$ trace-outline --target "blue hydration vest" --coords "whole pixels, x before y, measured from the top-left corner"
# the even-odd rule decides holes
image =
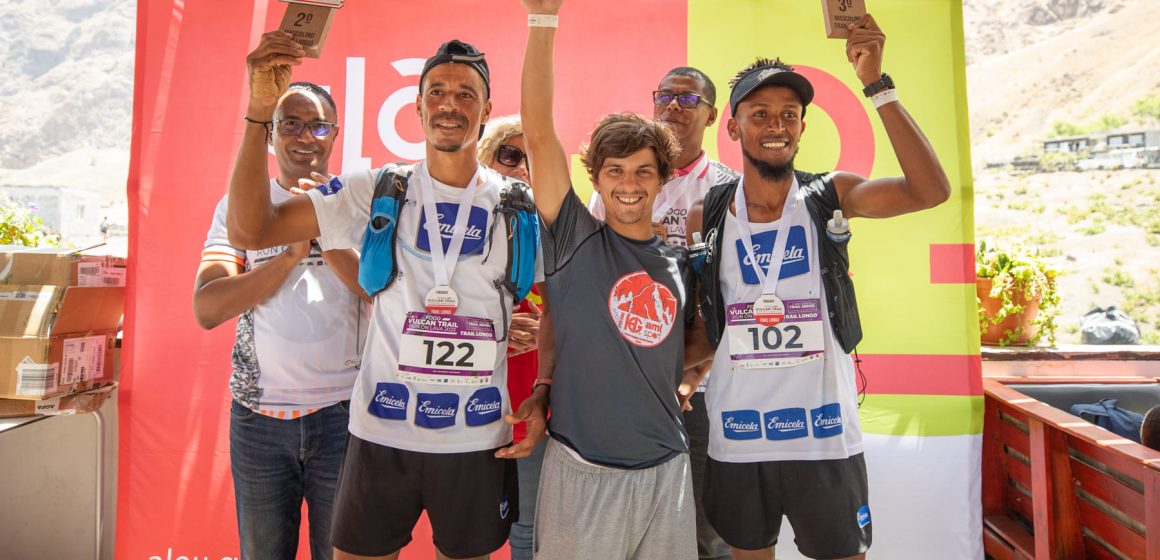
[[[361,250],[358,281],[361,287],[372,297],[391,286],[396,278],[395,247],[400,211],[404,201],[409,179],[413,171],[413,165],[392,164],[383,167],[377,174],[370,215]],[[505,177],[500,194],[500,202],[492,211],[495,216],[489,234],[489,254],[495,226],[502,221],[507,228],[508,260],[504,277],[496,282],[496,288],[503,287],[513,296],[513,304],[518,304],[530,291],[535,278],[536,253],[539,247],[540,223],[533,201],[530,188],[527,184]]]

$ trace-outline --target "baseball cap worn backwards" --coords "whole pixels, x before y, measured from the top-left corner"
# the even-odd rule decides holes
[[[421,85],[427,73],[436,66],[447,63],[460,63],[468,65],[478,72],[483,79],[486,90],[486,97],[490,99],[490,79],[488,66],[484,54],[480,52],[471,44],[454,39],[442,44],[434,55],[426,60],[420,78]]]
[[[796,92],[804,107],[809,105],[813,98],[814,92],[812,85],[804,76],[795,72],[791,67],[769,65],[756,67],[737,80],[731,92],[729,102],[732,114],[736,114],[738,105],[748,96],[757,89],[767,86],[785,86]]]

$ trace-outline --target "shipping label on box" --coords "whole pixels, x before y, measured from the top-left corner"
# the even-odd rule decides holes
[[[106,340],[104,336],[90,336],[86,337],[68,338],[63,341],[63,349],[60,372],[60,384],[69,385],[89,380],[99,379],[103,377],[103,369],[105,358],[105,346]]]
[[[34,362],[31,357],[25,356],[23,360],[16,365],[16,395],[24,397],[33,396],[41,396],[53,393],[57,385],[57,364],[39,364]]]
[[[114,266],[106,262],[92,261],[77,263],[77,285],[83,287],[125,287],[126,268]]]

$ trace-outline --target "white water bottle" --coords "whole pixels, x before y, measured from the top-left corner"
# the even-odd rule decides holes
[[[848,220],[844,218],[841,209],[833,211],[833,217],[827,222],[826,233],[828,238],[835,243],[845,243],[849,241],[851,234]]]

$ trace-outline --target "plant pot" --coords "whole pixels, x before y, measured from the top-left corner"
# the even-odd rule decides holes
[[[1039,312],[1040,297],[1035,297],[1028,300],[1022,290],[1012,294],[1012,302],[1023,307],[1023,311],[1009,316],[999,323],[993,325],[988,323],[986,329],[981,332],[981,343],[991,345],[999,345],[1002,340],[1006,338],[1008,332],[1014,332],[1021,327],[1021,336],[1010,344],[1026,344],[1028,340],[1037,334],[1038,326],[1033,324]],[[989,295],[992,288],[992,280],[988,278],[977,278],[976,283],[977,295],[988,321],[995,316],[1002,306],[1001,300],[993,298]]]

